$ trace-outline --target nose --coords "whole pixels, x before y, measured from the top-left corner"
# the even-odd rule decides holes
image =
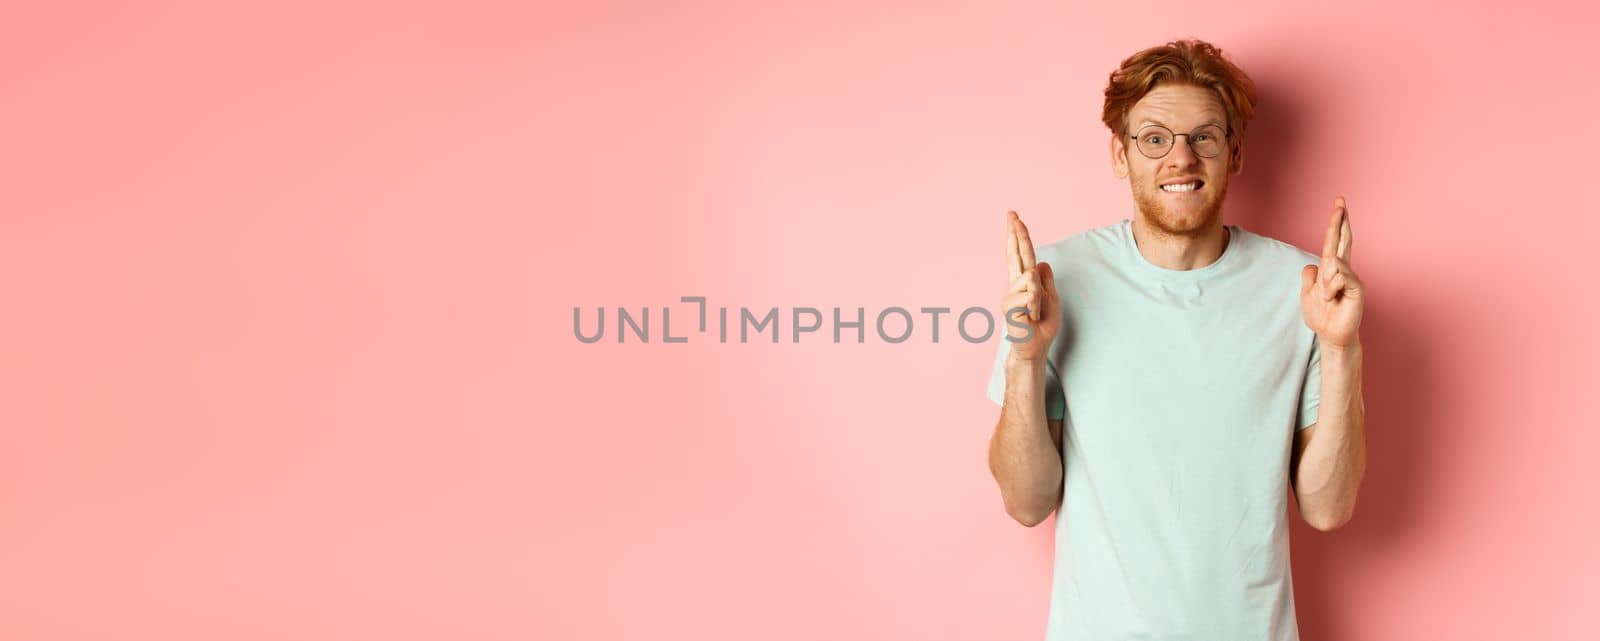
[[[1197,165],[1200,159],[1194,152],[1189,143],[1189,138],[1187,134],[1175,134],[1172,146],[1164,160],[1168,167],[1180,169]]]

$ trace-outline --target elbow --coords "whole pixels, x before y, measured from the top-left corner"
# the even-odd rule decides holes
[[[1013,505],[1008,503],[1005,510],[1009,516],[1024,526],[1031,528],[1045,521],[1054,510],[1048,507],[1040,508]]]
[[[1013,510],[1008,509],[1007,513],[1015,520],[1024,526],[1031,528],[1041,523],[1048,517],[1048,513],[1044,513],[1037,511]]]
[[[1342,509],[1340,510],[1321,510],[1303,513],[1304,520],[1315,529],[1322,532],[1331,532],[1340,528],[1347,524],[1353,516],[1353,509]]]

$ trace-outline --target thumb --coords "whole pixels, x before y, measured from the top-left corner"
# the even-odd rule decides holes
[[[1318,265],[1311,264],[1306,266],[1302,269],[1301,276],[1302,283],[1301,292],[1302,295],[1308,294],[1316,282],[1319,271]]]

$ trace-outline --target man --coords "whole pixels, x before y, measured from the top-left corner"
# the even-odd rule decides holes
[[[1242,169],[1244,128],[1253,114],[1255,95],[1250,79],[1208,42],[1180,41],[1143,51],[1122,62],[1105,91],[1104,121],[1111,130],[1110,155],[1115,176],[1130,181],[1135,216],[1036,248],[1018,215],[1007,212],[1009,286],[1001,303],[1007,326],[987,393],[1002,408],[990,445],[990,465],[1009,515],[1030,528],[1057,510],[1056,562],[1046,639],[1052,641],[1175,640],[1234,641],[1298,639],[1288,550],[1287,491],[1293,489],[1302,518],[1320,531],[1334,530],[1351,518],[1366,459],[1358,329],[1366,291],[1350,266],[1352,234],[1343,197],[1335,200],[1320,256],[1222,222],[1221,211],[1231,175]]]

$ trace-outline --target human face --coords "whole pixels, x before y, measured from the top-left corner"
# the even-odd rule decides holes
[[[1231,146],[1212,158],[1203,158],[1195,154],[1184,135],[1204,125],[1216,125],[1226,130],[1228,123],[1226,110],[1212,90],[1189,85],[1161,84],[1152,89],[1129,111],[1127,132],[1121,137],[1113,136],[1111,149],[1114,170],[1118,178],[1127,178],[1140,216],[1144,222],[1171,236],[1197,236],[1220,224],[1221,209],[1226,193],[1230,172],[1238,169],[1242,161],[1242,152],[1236,139],[1228,141]],[[1159,159],[1148,158],[1137,149],[1131,136],[1147,125],[1161,125],[1178,134],[1167,154]],[[1161,186],[1191,183],[1196,187],[1189,191],[1169,191]]]

